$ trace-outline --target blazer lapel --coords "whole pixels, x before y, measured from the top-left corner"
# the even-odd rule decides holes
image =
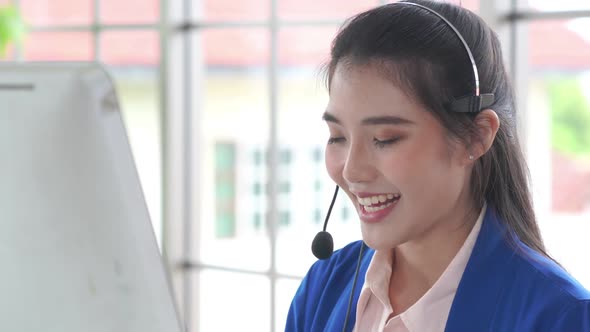
[[[505,237],[507,230],[500,222],[492,206],[488,206],[478,238],[460,282],[450,310],[445,330],[446,332],[465,331],[485,331],[490,330],[491,324],[495,311],[497,302],[501,295],[507,278],[509,274],[505,267],[516,252],[509,246]]]

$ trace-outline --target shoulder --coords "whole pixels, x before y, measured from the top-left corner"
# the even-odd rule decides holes
[[[539,253],[522,243],[493,210],[489,208],[471,256],[459,285],[449,316],[450,327],[463,327],[455,330],[485,330],[502,331],[507,330],[530,331],[552,331],[560,329],[550,327],[561,322],[571,324],[576,327],[590,324],[590,292],[558,264],[549,258]],[[581,329],[561,329],[568,332]],[[467,319],[465,313],[470,313]]]
[[[528,327],[540,331],[590,331],[590,292],[556,262],[521,243],[517,243],[515,254],[508,264],[505,272],[508,276],[501,303],[503,308],[500,312],[507,311],[518,312],[527,311],[522,323],[526,323]]]
[[[587,300],[579,300],[571,302],[568,306],[563,307],[559,313],[556,320],[553,323],[549,331],[590,331],[590,300],[586,299]]]
[[[517,259],[518,265],[517,272],[529,277],[528,281],[521,277],[517,287],[525,291],[522,295],[530,301],[530,316],[536,318],[535,325],[538,330],[545,331],[590,331],[590,292],[558,264],[546,257],[541,255],[525,246],[528,253],[523,255],[519,255]],[[521,304],[525,303],[520,299]]]
[[[496,281],[503,280],[498,286],[503,293],[509,290],[514,294],[538,294],[540,298],[553,298],[568,301],[586,300],[590,299],[590,292],[586,289],[574,278],[557,263],[550,258],[532,249],[521,241],[514,231],[510,230],[493,209],[486,210],[486,217],[470,260],[473,276],[491,278]]]
[[[329,259],[316,261],[309,270],[304,280],[308,283],[319,284],[323,287],[330,283],[338,283],[339,279],[347,281],[353,276],[361,247],[363,241],[355,241],[335,251]],[[368,255],[365,252],[364,257],[372,256],[372,254]],[[369,252],[373,250],[365,250]]]
[[[329,259],[316,261],[309,270],[300,285],[294,297],[289,310],[285,331],[303,331],[330,330],[329,326],[341,324],[345,313],[352,282],[360,252],[362,241],[356,241],[334,252]],[[359,276],[359,283],[363,285],[360,279],[364,279],[364,271],[367,265],[363,261],[370,260],[373,251],[365,248],[362,267]]]
[[[590,292],[582,285],[561,266],[559,264],[547,257],[522,244],[519,244],[520,251],[515,258],[515,267],[517,271],[528,276],[535,286],[550,294],[554,294],[559,297],[571,302],[590,300]]]

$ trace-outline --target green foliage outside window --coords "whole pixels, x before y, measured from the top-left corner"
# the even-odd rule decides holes
[[[7,5],[9,6],[0,6],[0,58],[5,56],[7,50],[9,45],[22,42],[25,34],[25,26],[17,9],[13,6]]]
[[[552,144],[553,148],[565,154],[590,157],[590,96],[586,96],[583,91],[580,82],[577,78],[552,78],[547,83],[547,90],[549,94],[551,113]]]

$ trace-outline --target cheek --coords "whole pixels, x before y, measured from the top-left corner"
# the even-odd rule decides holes
[[[344,160],[341,155],[342,153],[338,151],[332,147],[328,146],[325,153],[325,160],[326,168],[330,177],[337,183],[342,186],[343,181],[342,177],[342,173],[344,166]]]
[[[403,185],[403,183],[412,182],[422,171],[423,165],[428,163],[424,160],[425,155],[421,152],[417,153],[412,144],[406,144],[395,147],[392,151],[380,154],[381,156],[378,162],[381,166],[382,174],[388,178],[397,185]]]
[[[431,200],[430,204],[442,203],[448,200],[454,200],[460,188],[461,179],[457,170],[453,165],[447,146],[440,144],[431,143],[430,148],[424,149],[422,153],[413,155],[406,165],[406,175],[408,179],[412,179],[412,190],[414,194],[426,200]]]
[[[448,156],[440,151],[445,148],[437,142],[420,140],[416,140],[400,146],[395,152],[384,154],[381,162],[383,173],[390,181],[399,187],[398,189],[407,194],[422,196],[433,192],[450,177],[449,170],[450,163]]]

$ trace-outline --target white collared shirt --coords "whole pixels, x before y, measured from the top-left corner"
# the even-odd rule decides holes
[[[444,331],[451,306],[458,286],[474,246],[482,224],[486,209],[485,203],[477,221],[460,249],[443,273],[430,289],[415,303],[405,311],[388,319],[393,312],[392,306],[389,297],[389,284],[392,271],[393,256],[393,250],[383,251],[376,251],[367,270],[364,284],[357,304],[356,323],[354,331],[359,332],[433,332]]]

